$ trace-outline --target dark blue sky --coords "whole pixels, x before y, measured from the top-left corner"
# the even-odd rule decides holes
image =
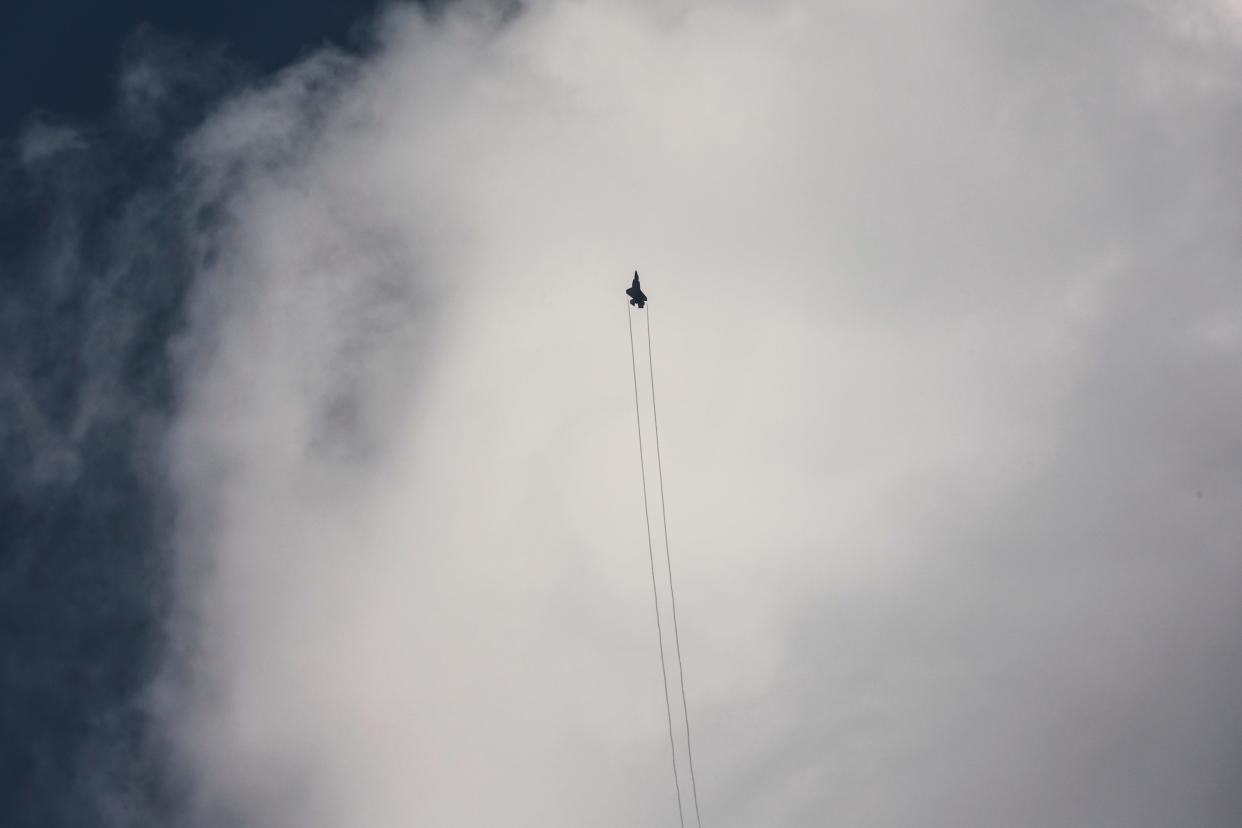
[[[8,136],[29,113],[39,109],[59,118],[98,120],[111,106],[118,62],[124,43],[140,26],[147,25],[162,33],[202,44],[221,43],[235,56],[265,71],[284,65],[304,51],[327,42],[348,43],[352,26],[378,4],[371,0],[267,0],[261,3],[226,0],[210,3],[170,3],[157,0],[20,0],[6,5],[5,21],[0,33],[0,132]]]
[[[146,692],[160,662],[169,592],[171,507],[157,462],[163,425],[176,402],[167,345],[181,325],[182,304],[192,281],[169,190],[173,146],[216,97],[327,42],[347,47],[359,41],[351,33],[376,4],[364,0],[185,3],[70,0],[21,3],[7,6],[0,37],[0,348],[0,587],[0,827],[168,825],[179,808],[177,775],[161,763],[157,732],[150,725]],[[212,80],[194,81],[154,130],[128,131],[115,118],[116,84],[122,63],[153,45],[172,43]],[[78,127],[89,137],[85,147],[30,166],[15,164],[18,135],[33,120]]]

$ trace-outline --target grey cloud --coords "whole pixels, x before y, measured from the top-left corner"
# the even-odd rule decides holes
[[[1237,733],[1240,444],[1238,236],[1236,39],[1214,5],[1193,23],[1147,4],[950,3],[935,7],[789,2],[773,4],[532,3],[518,16],[482,4],[429,19],[399,8],[377,21],[373,55],[322,52],[220,104],[177,156],[195,295],[176,351],[179,397],[168,460],[178,509],[179,602],[161,699],[164,722],[193,790],[189,819],[204,824],[669,824],[673,818],[640,521],[621,296],[630,269],[643,270],[651,301],[673,543],[704,816],[711,825],[1231,825],[1237,822]]]
[[[23,131],[18,142],[18,160],[21,165],[27,166],[67,151],[86,148],[87,144],[80,131],[68,126],[50,124],[43,120],[33,120]]]

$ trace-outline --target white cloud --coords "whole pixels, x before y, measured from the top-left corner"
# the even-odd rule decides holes
[[[961,2],[933,7],[787,2],[772,5],[539,2],[514,19],[451,13],[435,25],[401,12],[381,21],[383,49],[361,62],[321,54],[221,111],[189,147],[187,162],[231,219],[184,345],[187,395],[174,443],[182,510],[186,619],[196,649],[175,713],[206,819],[269,825],[669,825],[673,814],[641,519],[621,290],[637,266],[651,296],[672,533],[704,820],[708,825],[1233,825],[1239,809],[1224,769],[1236,760],[1236,646],[1242,396],[1227,351],[1242,308],[1234,270],[1241,203],[1231,183],[1239,90],[1196,83],[1237,60],[1232,51],[1197,46],[1137,4],[1090,10]]]

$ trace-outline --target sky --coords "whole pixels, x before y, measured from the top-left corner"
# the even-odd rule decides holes
[[[331,3],[270,0],[260,5],[224,0],[211,5],[158,3],[151,0],[122,0],[105,4],[83,0],[34,3],[26,0],[12,4],[0,42],[0,116],[6,136],[35,112],[87,122],[103,120],[112,108],[117,80],[126,59],[139,58],[142,32],[190,40],[206,51],[224,52],[258,71],[272,71],[310,51],[332,42],[349,43],[352,26],[372,10],[374,4],[357,0]]]
[[[925,3],[535,0],[524,4],[457,2],[432,13],[397,4],[286,46],[220,48],[227,21],[139,29],[112,52],[111,104],[21,103],[7,147],[3,302],[4,510],[4,708],[5,824],[348,826],[677,825],[635,434],[627,313],[657,391],[669,537],[702,823],[711,826],[1236,826],[1242,816],[1242,384],[1241,182],[1234,157],[1242,132],[1242,11],[1226,0]],[[622,293],[637,268],[651,304],[633,312]]]

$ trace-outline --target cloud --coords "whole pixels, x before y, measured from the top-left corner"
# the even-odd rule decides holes
[[[18,162],[25,166],[53,157],[67,151],[83,149],[88,145],[80,132],[68,126],[51,124],[43,120],[34,120],[26,126],[21,135],[18,145]]]
[[[701,800],[708,825],[1235,825],[1240,555],[1237,231],[1238,50],[1136,2],[1087,7],[959,2],[932,7],[786,1],[774,4],[541,2],[513,14],[474,4],[429,18],[397,8],[375,22],[376,49],[362,58],[325,50],[220,104],[178,156],[196,290],[175,355],[181,390],[167,458],[178,506],[179,602],[162,710],[200,824],[318,825],[625,825],[670,823],[673,809],[643,543],[621,291],[636,266],[649,292],[672,540]]]

